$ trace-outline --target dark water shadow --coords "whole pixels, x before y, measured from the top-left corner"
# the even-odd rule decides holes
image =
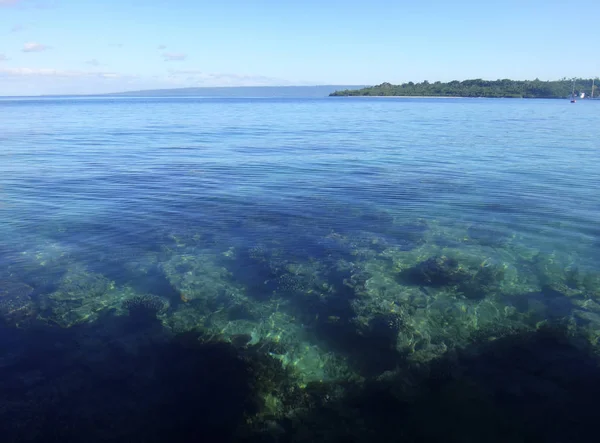
[[[549,442],[597,442],[597,400],[600,393],[600,369],[598,357],[585,342],[561,329],[549,329],[520,333],[491,341],[486,337],[479,342],[428,365],[404,369],[395,375],[371,380],[361,384],[342,386],[333,384],[308,387],[307,394],[313,407],[282,421],[287,435],[281,442],[294,443],[313,441],[334,442],[368,442],[377,441],[412,442]]]
[[[275,257],[271,248],[260,245],[256,245],[251,247],[240,250],[232,260],[224,261],[223,263],[231,273],[233,282],[245,286],[247,295],[255,299],[261,301],[268,300],[277,288],[277,279],[283,272],[282,270],[285,263],[279,256]]]
[[[133,329],[129,318],[105,316],[94,324],[65,329],[40,327],[24,330],[0,328],[0,430],[3,442],[192,442],[201,441],[222,442],[237,441],[235,437],[246,416],[258,412],[262,400],[257,395],[261,373],[272,376],[255,361],[230,344],[198,341],[198,332],[171,336],[156,319],[149,318],[143,325],[137,320]]]
[[[316,321],[313,330],[319,342],[323,343],[324,348],[332,351],[337,355],[344,356],[352,369],[363,376],[370,377],[381,374],[386,371],[395,369],[404,362],[405,357],[395,349],[398,331],[395,326],[389,326],[396,320],[382,316],[377,316],[371,319],[364,325],[356,323],[353,319],[353,312],[349,306],[338,306],[334,303],[328,303],[322,307],[323,320]],[[328,317],[328,313],[336,313]],[[331,321],[332,317],[337,319]]]
[[[361,276],[353,275],[351,273],[332,269],[327,276],[327,283],[333,290],[324,297],[315,290],[310,294],[300,294],[290,299],[294,310],[315,340],[324,348],[346,358],[353,370],[365,376],[373,376],[396,368],[405,358],[396,350],[397,337],[401,325],[396,316],[376,315],[365,321],[358,319],[352,303],[357,296],[356,290],[365,282],[360,280]]]
[[[506,300],[513,305],[519,312],[527,314],[532,321],[540,322],[547,319],[554,320],[570,317],[573,311],[576,306],[568,296],[548,286],[543,286],[540,291],[530,292],[509,297],[511,298]]]
[[[510,231],[507,229],[502,229],[500,224],[496,226],[483,222],[469,226],[467,229],[468,242],[475,243],[484,246],[496,247],[497,248],[502,247],[510,240]]]
[[[129,283],[136,292],[144,294],[145,293],[158,294],[170,300],[173,305],[181,303],[181,294],[169,280],[159,265],[152,265],[142,277],[136,275],[133,279],[129,280]]]
[[[290,380],[273,359],[266,359],[246,346],[247,339],[238,344],[198,341],[199,332],[171,335],[152,317],[132,331],[129,317],[105,317],[93,324],[65,329],[39,327],[26,330],[0,328],[0,430],[3,442],[184,442],[276,442],[280,443],[401,441],[406,442],[595,442],[600,382],[600,368],[597,356],[585,341],[561,328],[548,328],[532,332],[515,333],[491,341],[488,336],[429,364],[403,365],[397,370],[358,382],[314,383],[301,390],[290,388]],[[276,395],[281,400],[279,412],[256,416],[265,407],[264,394]]]

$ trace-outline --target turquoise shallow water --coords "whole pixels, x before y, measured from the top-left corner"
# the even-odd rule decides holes
[[[0,344],[4,343],[0,368],[10,368],[17,352],[3,342],[11,330],[77,331],[76,354],[94,362],[117,341],[129,352],[136,347],[120,335],[148,334],[148,319],[173,335],[199,329],[208,337],[259,350],[291,371],[297,386],[381,376],[403,368],[430,363],[483,338],[488,341],[515,331],[535,331],[541,324],[566,323],[595,348],[600,337],[600,202],[597,185],[600,179],[600,142],[594,125],[600,116],[600,103],[583,101],[573,105],[564,100],[337,98],[309,99],[89,98],[0,99]],[[20,367],[1,376],[9,387]],[[124,333],[117,326],[122,319],[134,322]],[[71,360],[60,369],[50,366],[52,375],[73,366]],[[276,409],[286,402],[272,399],[265,403]]]

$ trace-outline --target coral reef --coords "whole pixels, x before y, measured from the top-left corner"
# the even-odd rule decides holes
[[[194,434],[191,411],[198,407],[207,422],[217,424],[209,431],[235,441],[339,441],[352,435],[353,441],[371,441],[383,438],[416,441],[441,439],[435,431],[423,431],[427,407],[449,430],[448,442],[461,433],[457,423],[467,423],[467,414],[473,414],[492,429],[506,428],[509,440],[525,429],[526,435],[546,435],[533,418],[530,424],[515,420],[507,410],[518,409],[509,383],[504,385],[491,367],[503,368],[518,386],[529,383],[549,365],[544,347],[569,355],[579,355],[587,362],[580,368],[595,384],[595,358],[600,352],[600,272],[571,255],[533,249],[492,228],[473,226],[465,228],[445,227],[436,221],[400,221],[386,210],[369,214],[356,210],[357,226],[310,230],[283,214],[257,211],[240,223],[241,238],[225,245],[223,236],[182,231],[166,236],[161,247],[141,248],[136,259],[129,250],[102,253],[97,265],[54,247],[21,256],[18,264],[7,267],[0,281],[0,317],[2,325],[17,330],[43,328],[64,330],[79,342],[70,352],[93,362],[105,357],[116,366],[90,369],[95,374],[139,371],[138,386],[169,385],[174,391],[159,390],[166,404],[180,413],[164,426],[156,424],[156,434],[165,439],[176,425],[183,435]],[[60,422],[73,420],[86,431],[95,412],[86,408],[83,418],[72,412],[32,425],[32,441]],[[540,361],[519,373],[511,372],[509,361],[530,354]],[[117,423],[125,436],[147,418],[142,413],[133,413],[132,423]],[[557,399],[546,411],[556,416],[559,402],[565,400],[554,387],[547,391]],[[274,218],[284,224],[268,239],[262,231]],[[483,427],[463,435],[483,436],[497,442]],[[527,386],[518,388],[531,400],[541,393]],[[168,414],[165,408],[150,400],[152,414]],[[14,399],[9,402],[26,416],[28,406]],[[227,364],[232,366],[218,377],[207,373]],[[402,430],[385,424],[406,416]],[[439,403],[459,411],[445,418]],[[507,401],[496,405],[490,399],[490,390]],[[157,354],[142,363],[135,356],[148,355],[148,348]],[[215,397],[226,391],[224,402],[200,400]],[[132,365],[116,370],[118,357]],[[69,410],[71,398],[56,403]],[[366,229],[372,224],[381,224],[376,233]],[[159,363],[158,357],[166,357],[173,365]],[[205,377],[207,385],[194,381],[196,376]],[[82,374],[67,371],[72,377],[82,379]],[[43,389],[31,395],[46,397]],[[74,372],[66,358],[64,368]],[[108,436],[99,431],[98,442]],[[533,407],[544,407],[528,399]],[[6,435],[17,435],[15,428]]]
[[[41,317],[46,321],[57,324],[63,327],[70,327],[77,324],[96,320],[102,312],[117,308],[120,304],[119,298],[124,296],[121,291],[127,292],[126,288],[116,288],[114,282],[99,274],[91,272],[84,266],[75,265],[68,268],[64,275],[57,284],[56,290],[50,293],[42,294],[40,300]]]

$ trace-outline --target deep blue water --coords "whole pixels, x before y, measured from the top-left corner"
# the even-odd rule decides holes
[[[140,249],[153,248],[156,236],[192,226],[199,232],[209,233],[233,244],[259,241],[276,230],[292,234],[295,228],[318,234],[332,230],[365,230],[378,234],[378,225],[355,217],[354,211],[369,212],[386,211],[403,224],[422,218],[457,231],[475,224],[514,235],[528,247],[578,254],[582,263],[597,264],[599,203],[596,186],[600,177],[598,137],[592,126],[600,111],[595,101],[570,106],[562,100],[420,99],[209,99],[74,99],[4,100],[0,104],[0,184],[2,191],[2,245],[20,251],[43,246],[46,241],[59,241],[64,248],[91,255],[112,245]],[[255,214],[269,214],[273,219],[240,227]]]
[[[9,328],[26,329],[40,324],[66,329],[102,322],[103,315],[127,316],[126,301],[144,295],[160,301],[162,326],[178,332],[200,327],[217,335],[247,334],[251,345],[266,340],[282,346],[270,355],[299,370],[301,380],[336,380],[352,372],[372,376],[397,368],[395,357],[360,339],[381,341],[403,356],[407,350],[425,360],[440,356],[452,346],[463,346],[469,333],[506,325],[532,327],[544,320],[572,319],[596,343],[600,329],[600,140],[596,125],[600,118],[600,102],[555,100],[355,98],[288,99],[122,98],[0,99],[0,316]],[[378,364],[357,361],[365,349],[373,349]]]

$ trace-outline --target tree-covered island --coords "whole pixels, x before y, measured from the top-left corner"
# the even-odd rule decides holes
[[[329,96],[414,96],[437,97],[479,97],[502,98],[565,98],[571,96],[574,84],[575,88],[575,94],[579,97],[583,92],[586,98],[592,97],[597,98],[600,94],[600,81],[591,79],[575,79],[574,83],[572,79],[564,79],[554,81],[530,80],[525,81],[504,79],[491,81],[480,79],[476,79],[460,81],[442,82],[438,81],[431,83],[426,80],[419,83],[410,82],[397,85],[387,83],[355,90],[342,90],[333,92]],[[594,90],[592,95],[592,85]]]

